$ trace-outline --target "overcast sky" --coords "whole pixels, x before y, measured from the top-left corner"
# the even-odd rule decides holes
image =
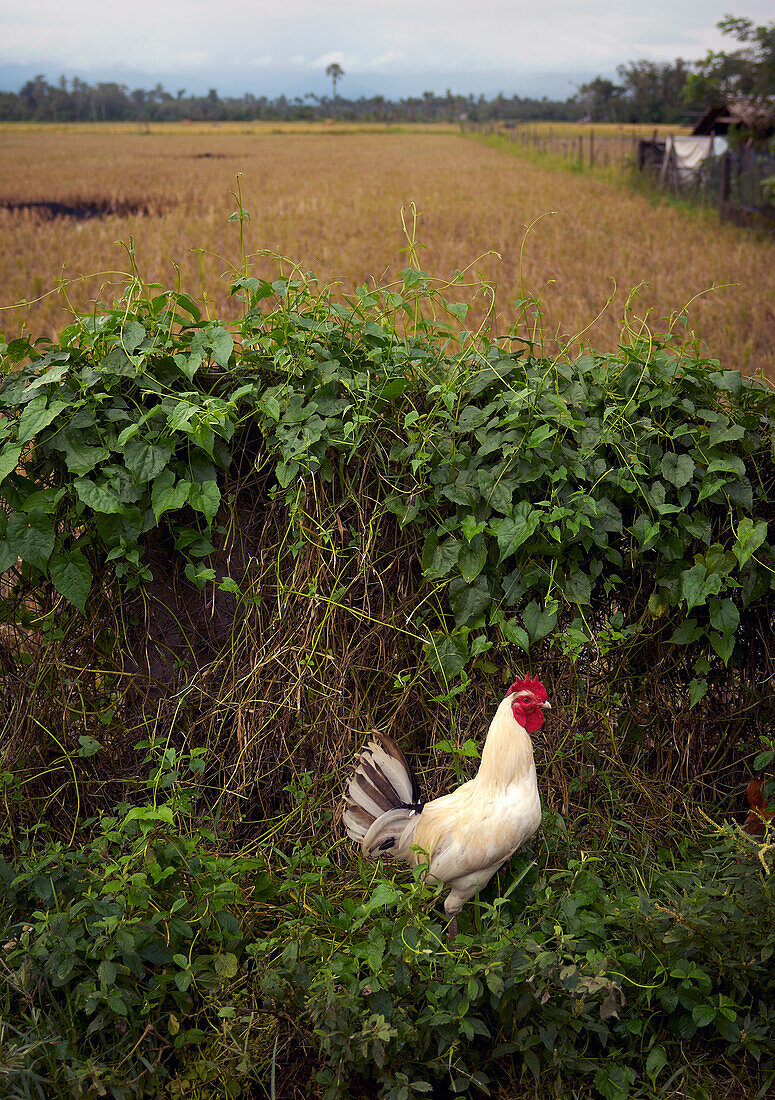
[[[352,0],[228,0],[224,4],[207,0],[0,0],[0,89],[14,90],[38,72],[53,81],[61,74],[149,87],[161,82],[168,90],[201,93],[214,86],[221,94],[290,95],[323,94],[331,89],[324,68],[336,60],[346,72],[338,91],[345,96],[380,94],[395,97],[421,94],[423,90],[514,94],[563,98],[574,93],[577,84],[597,74],[614,76],[617,64],[633,59],[699,59],[709,50],[732,46],[714,27],[729,10],[763,24],[775,19],[774,0],[721,0],[608,0]]]

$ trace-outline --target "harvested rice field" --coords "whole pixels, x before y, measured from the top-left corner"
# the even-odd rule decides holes
[[[238,225],[230,221],[237,177],[251,221],[245,225],[245,244],[257,275],[277,269],[264,250],[281,254],[346,292],[363,283],[384,282],[408,263],[400,210],[416,204],[418,259],[423,269],[445,280],[461,268],[496,284],[496,331],[506,332],[515,317],[514,300],[540,296],[539,320],[548,344],[571,337],[608,351],[619,343],[625,312],[632,326],[663,332],[689,302],[688,325],[675,326],[727,366],[775,376],[775,242],[732,226],[719,226],[710,215],[689,214],[587,174],[545,167],[460,135],[449,128],[398,131],[341,127],[209,127],[201,125],[163,128],[1,128],[0,156],[6,169],[0,182],[0,326],[8,339],[24,330],[53,335],[68,321],[68,311],[94,308],[94,301],[109,301],[129,262],[122,242],[132,241],[141,278],[206,296],[211,313],[228,317],[236,308],[228,303],[229,271],[241,265]],[[487,311],[487,295],[477,297],[480,320]]]

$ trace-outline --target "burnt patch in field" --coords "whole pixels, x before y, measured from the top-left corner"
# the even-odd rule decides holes
[[[192,154],[190,159],[216,159],[220,160],[225,159],[232,159],[226,154],[221,153],[201,152],[203,153]]]
[[[162,216],[174,203],[170,201],[148,200],[118,200],[102,199],[85,201],[69,204],[56,201],[40,201],[22,202],[0,201],[0,208],[14,214],[27,214],[41,221],[51,221],[59,219],[70,219],[80,221],[111,216],[128,216],[132,215],[151,216]]]

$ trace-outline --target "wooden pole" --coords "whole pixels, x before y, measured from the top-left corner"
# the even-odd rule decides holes
[[[589,166],[593,167],[595,162],[594,143],[594,134],[593,130],[590,130],[589,137]]]
[[[721,222],[725,221],[727,204],[729,200],[731,171],[731,159],[728,151],[722,155],[720,169],[719,206],[719,214]]]

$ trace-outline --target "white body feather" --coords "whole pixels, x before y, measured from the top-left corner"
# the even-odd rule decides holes
[[[538,828],[542,819],[531,737],[512,715],[512,695],[502,701],[489,727],[477,776],[453,792],[422,805],[412,805],[413,783],[405,761],[404,766],[373,740],[367,748],[371,763],[388,779],[398,796],[390,808],[379,807],[383,799],[359,777],[360,764],[347,791],[350,801],[343,818],[349,835],[360,842],[365,856],[384,854],[403,859],[412,866],[429,861],[429,880],[443,882],[452,888],[444,903],[447,916],[454,917],[466,903]],[[366,828],[367,816],[375,818]]]

